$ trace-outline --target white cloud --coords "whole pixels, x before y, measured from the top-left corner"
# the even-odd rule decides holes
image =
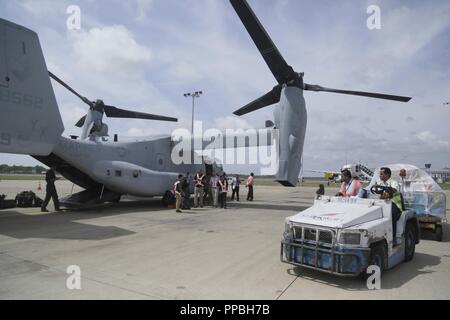
[[[443,140],[439,139],[436,135],[428,131],[423,131],[417,134],[416,133],[415,137],[418,141],[417,145],[420,145],[420,150],[414,150],[417,152],[421,152],[423,153],[440,151],[447,152],[445,151],[450,152],[450,142],[448,141]]]
[[[29,13],[33,14],[34,15],[40,15],[52,13],[54,14],[58,12],[60,8],[60,5],[56,4],[55,1],[51,0],[42,0],[38,1],[34,0],[19,0],[17,3],[24,9]]]
[[[202,77],[199,71],[190,63],[183,61],[178,61],[180,62],[176,62],[171,66],[170,67],[169,66],[168,73],[172,79],[173,78],[184,81],[196,81],[200,79]]]
[[[428,131],[424,131],[419,133],[415,136],[421,141],[424,142],[428,142],[436,139],[436,136]]]
[[[420,10],[416,8],[404,6],[387,11],[382,28],[383,31],[382,36],[378,43],[382,46],[378,50],[386,52],[401,60],[413,56],[421,49],[431,42],[437,35],[450,26],[450,8],[448,4],[443,6],[420,6]]]
[[[152,126],[147,126],[145,127],[133,127],[127,130],[127,136],[132,137],[141,137],[153,135],[158,133],[157,129],[156,131]]]
[[[123,25],[114,25],[98,28],[93,28],[86,32],[84,31],[69,34],[73,37],[73,47],[80,66],[86,70],[104,72],[120,71],[124,73],[136,72],[140,70],[143,64],[148,64],[152,58],[151,49],[137,43],[132,33]]]
[[[83,109],[84,104],[80,103],[81,104],[68,103],[70,104],[64,104],[64,108],[60,106],[61,116],[63,120],[64,125],[65,129],[69,132],[74,130],[73,129],[78,120],[86,114],[88,110],[88,107],[84,108]]]
[[[220,130],[233,129],[245,129],[254,128],[254,126],[250,125],[245,119],[237,117],[238,116],[227,116],[223,117],[220,117],[214,120],[214,127]]]

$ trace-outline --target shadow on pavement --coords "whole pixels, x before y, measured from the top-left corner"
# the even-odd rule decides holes
[[[16,211],[2,211],[0,214],[0,234],[18,239],[36,238],[55,239],[84,240],[103,240],[133,234],[134,232],[113,226],[97,226],[73,221],[80,219],[86,219],[88,215],[73,214],[65,212],[57,213],[50,213],[35,215],[23,214]]]
[[[0,234],[19,239],[34,238],[60,239],[81,240],[101,240],[119,237],[134,234],[134,232],[114,226],[97,226],[80,222],[76,222],[76,220],[91,219],[108,216],[120,215],[139,212],[153,212],[167,209],[161,205],[160,199],[152,199],[143,201],[125,201],[118,203],[110,203],[104,204],[94,209],[74,210],[66,210],[61,212],[47,213],[40,213],[38,208],[33,209],[37,213],[29,214],[24,214],[14,210],[4,210],[0,211]]]
[[[282,210],[298,212],[306,209],[310,207],[310,205],[308,206],[304,206],[280,205],[256,203],[240,202],[228,202],[226,207],[233,208],[240,208],[253,209],[274,210]]]
[[[381,289],[392,289],[401,287],[406,283],[418,276],[425,274],[433,273],[434,271],[426,269],[429,267],[439,265],[441,262],[441,257],[416,252],[412,261],[405,263],[401,263],[393,268],[384,272],[381,278]],[[295,267],[287,270],[288,274],[307,280],[339,288],[350,291],[369,291],[366,282],[362,276],[356,277],[341,277],[320,272],[300,267]]]

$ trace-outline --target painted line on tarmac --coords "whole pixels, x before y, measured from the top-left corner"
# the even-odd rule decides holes
[[[297,275],[291,282],[278,296],[275,300],[279,300],[282,295],[288,290],[299,277],[299,275]]]

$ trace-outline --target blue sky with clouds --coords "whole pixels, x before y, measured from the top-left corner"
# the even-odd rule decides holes
[[[251,5],[286,60],[297,72],[305,72],[305,82],[343,89],[382,92],[414,97],[408,104],[367,98],[326,93],[305,92],[308,114],[308,123],[304,152],[304,169],[337,169],[346,161],[360,161],[375,166],[385,163],[404,162],[422,166],[426,162],[432,163],[434,168],[450,167],[450,106],[444,107],[443,102],[450,100],[450,1],[423,1],[350,1],[249,0]],[[177,124],[150,121],[106,119],[112,134],[139,136],[170,132],[179,127],[190,128],[191,101],[183,97],[183,93],[203,89],[204,95],[196,101],[196,119],[204,121],[204,127],[233,128],[262,127],[266,119],[273,119],[273,106],[242,117],[232,115],[233,111],[271,89],[276,82],[228,1],[216,0],[56,1],[0,0],[0,16],[38,32],[49,69],[90,99],[102,98],[108,104],[140,111],[179,117]],[[65,127],[64,135],[80,133],[74,125],[86,110],[85,105],[57,84],[53,84]],[[66,9],[71,3],[81,8],[81,30],[68,30]],[[381,30],[369,30],[366,25],[368,5],[377,4],[381,10]],[[36,164],[30,157],[0,154],[0,163]]]

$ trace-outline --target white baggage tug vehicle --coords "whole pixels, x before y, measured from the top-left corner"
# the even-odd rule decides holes
[[[322,196],[314,201],[313,206],[293,216],[286,218],[285,225],[285,230],[281,244],[281,261],[295,265],[341,276],[349,276],[366,275],[367,268],[372,265],[378,265],[381,271],[392,268],[403,261],[409,261],[414,257],[415,245],[419,243],[420,231],[418,218],[413,207],[406,207],[397,223],[396,246],[393,246],[393,240],[391,208],[392,204],[390,200],[380,200],[380,194],[386,190],[382,186],[373,186],[367,194],[367,198],[353,197],[349,198]],[[392,178],[402,184],[400,188],[403,192],[407,181],[399,177],[399,172],[402,167],[406,169],[408,179],[408,169],[417,168],[407,165],[385,165],[392,169]],[[379,168],[375,172],[371,184],[378,180]],[[410,181],[409,186],[415,183]]]

